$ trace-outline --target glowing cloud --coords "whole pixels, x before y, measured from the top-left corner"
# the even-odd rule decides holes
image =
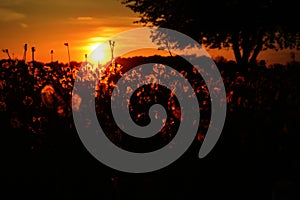
[[[0,8],[0,21],[4,21],[5,22],[18,20],[23,19],[26,17],[24,14],[16,12],[12,10],[4,8]]]

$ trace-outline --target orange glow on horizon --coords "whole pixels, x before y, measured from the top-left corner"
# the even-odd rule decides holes
[[[145,57],[157,55],[160,56],[170,56],[170,53],[169,52],[165,50],[161,50],[150,48],[142,48],[144,49],[139,49],[135,51],[132,51],[120,56],[121,57],[130,58],[128,57],[143,56]],[[174,52],[173,54],[172,52],[172,56],[175,56]]]

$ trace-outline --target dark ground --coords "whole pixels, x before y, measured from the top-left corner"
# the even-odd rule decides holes
[[[57,113],[40,106],[39,93],[33,93],[27,87],[34,85],[36,80],[22,70],[23,64],[13,65],[8,69],[1,68],[1,81],[6,80],[5,86],[1,87],[1,150],[0,199],[34,199],[182,199],[269,199],[272,190],[272,200],[293,200],[300,199],[299,184],[300,157],[299,144],[299,82],[300,68],[296,64],[287,66],[277,66],[271,69],[262,67],[254,68],[245,75],[238,74],[233,66],[229,68],[230,63],[224,63],[223,75],[226,89],[229,98],[231,91],[234,91],[227,103],[228,109],[225,125],[221,137],[209,156],[198,160],[197,155],[201,144],[195,139],[194,143],[182,157],[166,168],[154,172],[142,174],[132,174],[116,171],[105,166],[92,157],[82,144],[74,128],[69,126],[72,122],[72,118],[64,116],[58,116]],[[43,126],[39,120],[38,125],[32,122],[32,116],[43,116],[46,122]],[[23,102],[24,96],[32,96],[34,103],[29,105]],[[17,81],[19,77],[23,77],[29,82]],[[246,81],[238,82],[239,77],[244,77]]]

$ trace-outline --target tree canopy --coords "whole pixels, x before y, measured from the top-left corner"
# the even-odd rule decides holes
[[[280,50],[289,48],[292,49],[300,49],[300,27],[297,22],[297,10],[296,1],[288,0],[284,1],[278,0],[255,0],[251,1],[243,0],[215,0],[205,1],[183,0],[123,0],[122,3],[136,13],[138,13],[140,18],[136,23],[140,23],[146,26],[151,26],[168,28],[176,30],[186,34],[196,40],[207,48],[220,48],[232,49],[237,63],[245,67],[255,63],[260,52],[269,49]]]

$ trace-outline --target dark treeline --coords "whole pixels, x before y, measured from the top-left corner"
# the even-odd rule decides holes
[[[89,63],[78,63],[72,62],[71,65],[55,63],[25,63],[21,61],[5,60],[0,61],[0,110],[2,171],[1,176],[1,183],[4,187],[0,195],[8,196],[14,199],[68,199],[96,197],[102,199],[160,199],[160,197],[179,199],[196,199],[207,196],[213,199],[217,194],[210,191],[219,191],[223,193],[224,198],[249,199],[261,199],[264,192],[268,191],[271,171],[276,172],[272,177],[273,199],[299,199],[299,178],[296,174],[300,170],[299,147],[297,143],[299,139],[299,100],[299,84],[300,67],[298,63],[280,64],[269,66],[262,62],[250,68],[246,72],[241,70],[235,62],[217,59],[215,61],[221,73],[224,82],[227,95],[227,118],[221,137],[213,151],[204,159],[198,159],[197,154],[203,138],[204,133],[199,133],[190,149],[177,161],[166,168],[153,173],[143,174],[126,174],[111,169],[103,165],[93,158],[86,150],[77,135],[72,118],[71,101],[72,90],[77,71],[81,67],[90,67]],[[178,58],[162,58],[158,56],[153,57],[119,58],[115,61],[125,68],[141,63],[158,62],[172,65],[180,66],[182,61]],[[116,131],[112,124],[105,124],[107,131]],[[201,96],[205,101],[208,97],[205,93]],[[200,131],[206,131],[204,126]],[[204,83],[199,81],[200,85]]]

